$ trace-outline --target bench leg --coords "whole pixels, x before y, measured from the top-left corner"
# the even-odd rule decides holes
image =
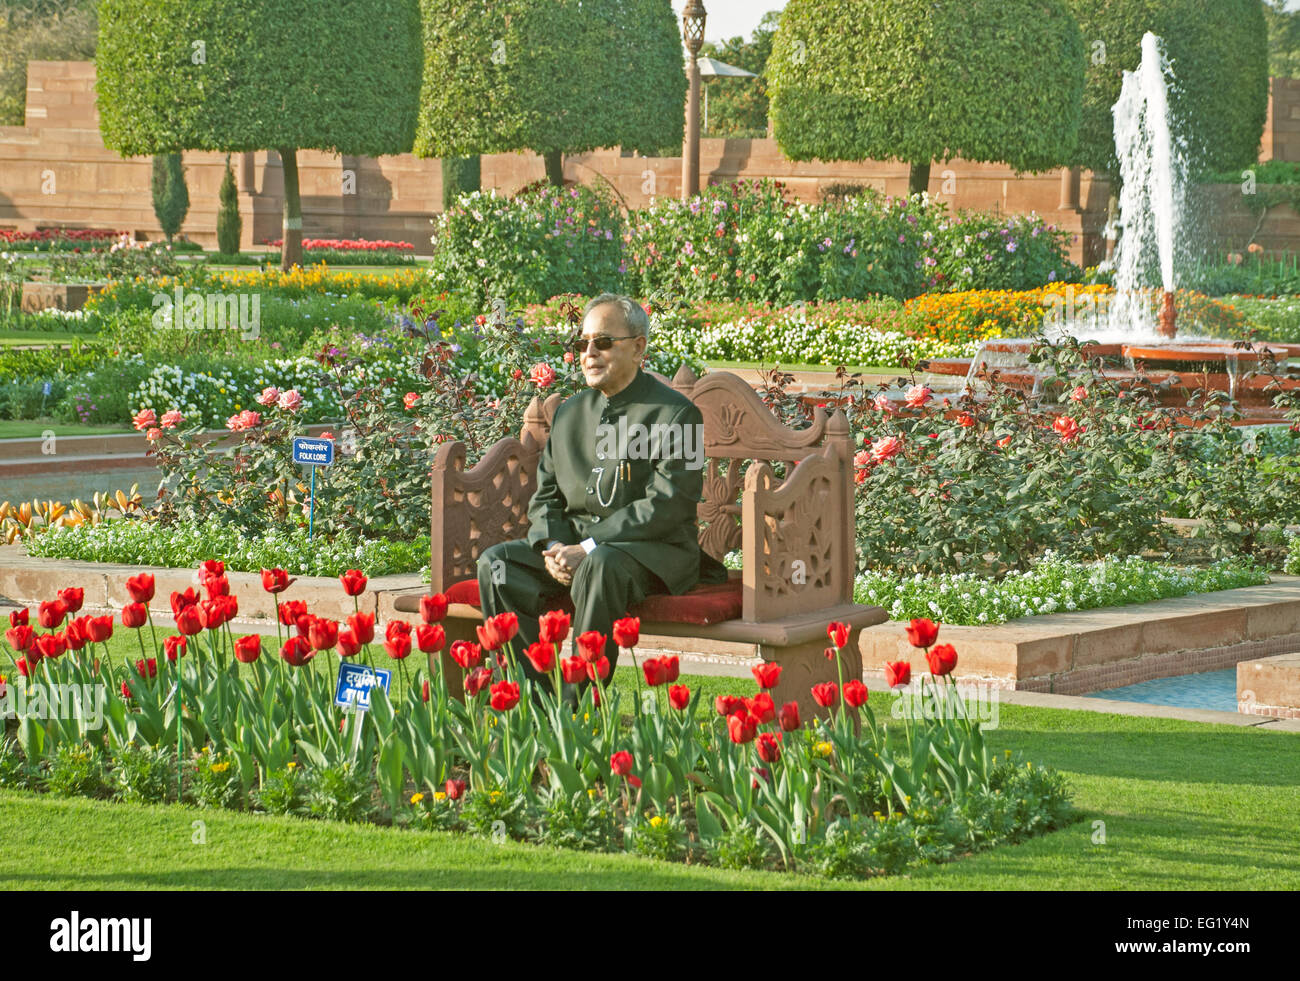
[[[758,651],[763,660],[778,663],[783,669],[777,686],[771,693],[778,711],[783,704],[794,700],[798,705],[801,719],[806,721],[815,717],[829,720],[829,711],[817,705],[811,694],[812,685],[839,681],[836,661],[825,658],[825,650],[830,641],[823,638],[801,644],[784,647],[760,643]],[[845,648],[840,651],[844,682],[862,678],[862,664],[858,646],[858,631],[854,629]]]

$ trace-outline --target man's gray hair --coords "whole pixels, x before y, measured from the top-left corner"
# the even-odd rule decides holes
[[[649,337],[650,324],[648,316],[642,306],[629,296],[610,293],[603,293],[589,300],[583,311],[583,321],[593,308],[606,304],[615,304],[620,307],[626,325],[632,336]]]

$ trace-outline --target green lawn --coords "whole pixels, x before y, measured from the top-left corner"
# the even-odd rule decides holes
[[[905,876],[852,883],[828,882],[774,873],[746,873],[662,863],[624,855],[589,855],[441,833],[358,826],[169,806],[141,807],[0,791],[0,883],[9,888],[118,889],[205,888],[460,888],[635,889],[704,888],[1027,889],[1300,889],[1300,735],[1159,719],[999,705],[999,726],[988,735],[995,751],[1021,751],[1031,760],[1061,769],[1070,780],[1082,820],[1064,829],[1017,846],[1006,846],[952,863],[921,868]],[[754,692],[752,680],[684,677],[683,682],[712,694]],[[874,691],[870,697],[878,718],[889,718],[890,696]],[[196,819],[205,822],[207,844],[192,844]],[[630,670],[619,669],[617,684],[631,687]],[[1104,822],[1105,843],[1099,843],[1097,821]],[[114,644],[115,658],[130,648]]]
[[[48,430],[53,430],[57,436],[101,435],[128,432],[132,431],[131,427],[69,424],[46,420],[0,420],[0,439],[19,438],[39,438]]]
[[[27,346],[47,346],[55,344],[70,344],[73,340],[78,338],[85,340],[92,338],[93,334],[63,331],[19,330],[0,331],[0,347]]]
[[[769,362],[711,360],[704,363],[712,370],[769,369],[775,366]],[[849,373],[860,372],[866,374],[878,374],[891,376],[906,375],[906,371],[898,366],[862,365],[845,366]],[[820,372],[834,375],[836,366],[820,364],[781,364],[782,370],[793,372]]]

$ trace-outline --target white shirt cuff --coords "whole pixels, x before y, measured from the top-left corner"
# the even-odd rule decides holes
[[[594,539],[589,537],[580,543],[581,546],[588,555],[595,550],[597,546],[597,544]]]

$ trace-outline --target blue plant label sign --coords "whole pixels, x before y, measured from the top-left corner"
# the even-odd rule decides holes
[[[328,466],[332,464],[334,457],[334,441],[330,439],[299,437],[292,440],[292,459],[295,464],[301,464],[313,466]]]
[[[387,694],[390,690],[391,672],[387,670],[373,669],[364,664],[345,662],[340,664],[336,688],[335,705],[345,708],[351,707],[358,711],[368,711],[370,707],[371,690],[378,685]]]
[[[51,394],[52,388],[52,382],[46,381],[43,385],[43,394],[47,396]]]

